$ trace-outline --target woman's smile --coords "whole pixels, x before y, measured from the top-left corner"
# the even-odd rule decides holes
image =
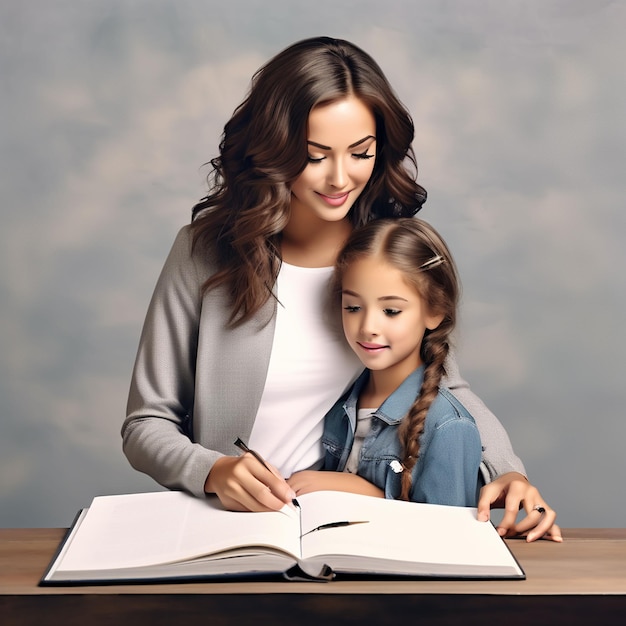
[[[328,204],[332,206],[337,207],[342,206],[347,200],[349,196],[350,192],[345,192],[341,194],[336,194],[330,195],[316,192],[318,196],[322,199]]]

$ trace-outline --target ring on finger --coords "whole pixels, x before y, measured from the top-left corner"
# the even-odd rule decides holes
[[[543,506],[539,505],[537,505],[533,507],[533,510],[539,512],[540,514],[544,514],[546,510]]]

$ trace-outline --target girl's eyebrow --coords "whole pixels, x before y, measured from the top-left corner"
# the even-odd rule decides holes
[[[393,295],[389,295],[387,296],[383,296],[377,299],[379,301],[398,300],[408,302],[404,297]],[[342,295],[347,295],[355,297],[360,297],[358,293],[352,291],[347,289],[342,290]]]
[[[369,135],[348,146],[348,149],[354,149],[368,140],[371,139],[375,140],[376,139],[373,135]],[[323,145],[313,141],[307,140],[308,145],[314,146],[322,150],[328,151],[332,150],[332,147]]]
[[[388,295],[390,296],[386,296],[378,298],[379,301],[396,300],[405,301],[403,302],[407,302],[409,301],[400,296],[392,295]]]

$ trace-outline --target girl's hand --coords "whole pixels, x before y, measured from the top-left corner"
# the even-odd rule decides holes
[[[250,452],[237,457],[226,456],[222,457],[215,462],[205,482],[205,493],[216,493],[225,509],[236,511],[274,511],[282,509],[285,504],[290,504],[295,497],[295,493],[274,467],[268,464],[269,469],[265,467]]]
[[[555,523],[556,512],[550,508],[536,488],[530,484],[524,476],[515,471],[504,474],[482,488],[480,493],[477,518],[482,521],[488,521],[490,517],[490,511],[492,507],[506,509],[502,521],[496,526],[500,536],[509,537],[526,535],[526,541],[530,542],[543,538],[558,542],[563,542],[560,527]],[[517,516],[522,506],[525,510],[527,516],[516,523]]]
[[[384,492],[371,483],[357,475],[345,472],[323,471],[317,471],[305,470],[293,474],[287,481],[288,485],[294,490],[297,496],[316,491],[329,490],[342,491],[378,497],[384,497]]]

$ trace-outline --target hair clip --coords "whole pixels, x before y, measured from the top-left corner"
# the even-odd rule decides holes
[[[421,270],[426,270],[431,269],[440,265],[446,261],[442,255],[436,255],[421,265],[418,269]]]

